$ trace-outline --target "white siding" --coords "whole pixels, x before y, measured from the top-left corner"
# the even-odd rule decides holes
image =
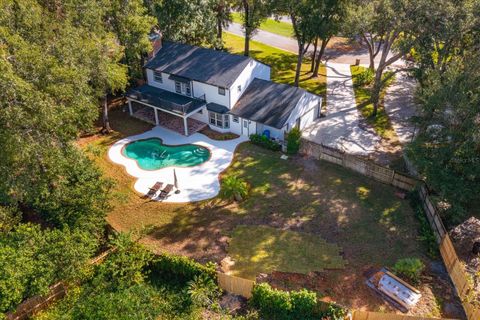
[[[270,132],[270,137],[275,139],[276,140],[284,140],[284,129],[279,129],[266,125],[258,123],[257,126],[257,133],[259,134],[263,134],[265,130],[269,130]]]
[[[208,109],[207,111],[206,107],[202,107],[201,112],[202,113],[198,112],[190,116],[190,118],[201,121],[205,123],[208,123]]]
[[[242,72],[230,88],[230,104],[226,106],[231,110],[235,104],[244,92],[250,83],[254,78],[257,78],[265,80],[270,80],[270,67],[259,62],[254,60],[252,60]],[[241,91],[238,91],[238,86],[241,86]]]
[[[216,103],[224,106],[229,107],[229,94],[228,89],[224,90],[226,91],[224,96],[218,93],[218,87],[211,85],[195,81],[193,81],[193,92],[194,96],[198,98],[205,94],[206,99],[207,103]]]
[[[230,115],[230,126],[231,132],[235,133],[236,134],[241,135],[242,133],[242,129],[241,127],[242,123],[241,121],[242,119],[238,117],[239,121],[238,123],[233,122],[233,117],[234,116]]]
[[[296,125],[296,120],[300,117],[300,129],[302,130],[309,125],[318,117],[319,107],[322,103],[322,98],[310,93],[306,92],[302,98],[300,99],[295,108],[292,112],[289,118],[286,123],[285,128],[289,130]]]
[[[174,81],[169,79],[170,74],[162,73],[162,75],[163,83],[160,83],[154,80],[154,75],[153,70],[149,69],[146,69],[147,77],[147,81],[148,85],[163,89],[171,92],[175,92],[175,83]]]

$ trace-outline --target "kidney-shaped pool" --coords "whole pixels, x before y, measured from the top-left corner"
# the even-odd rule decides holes
[[[211,155],[209,150],[202,146],[191,144],[173,146],[163,144],[161,139],[157,138],[149,138],[128,143],[122,150],[123,155],[136,161],[140,168],[146,170],[156,170],[171,166],[182,167],[190,167],[202,164],[208,160]]]

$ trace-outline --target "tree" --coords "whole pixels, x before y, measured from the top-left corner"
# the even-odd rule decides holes
[[[13,230],[0,233],[0,314],[11,310],[26,298],[39,294],[46,294],[50,285],[57,281],[62,280],[68,281],[81,279],[86,275],[88,259],[93,255],[97,248],[96,243],[90,241],[88,231],[66,229],[41,230],[40,226],[31,224],[17,224]]]
[[[235,3],[237,8],[240,9],[243,22],[242,25],[244,31],[245,37],[245,42],[244,55],[249,57],[250,53],[250,41],[253,36],[261,24],[263,22],[271,15],[272,11],[272,2],[269,0],[236,0]]]
[[[453,57],[443,71],[437,68],[429,71],[417,93],[417,97],[420,107],[420,114],[417,119],[418,133],[408,150],[408,155],[414,162],[430,187],[437,193],[437,198],[444,203],[445,217],[449,223],[457,223],[462,221],[468,211],[474,204],[480,189],[480,72],[480,56],[474,51],[463,56]]]
[[[233,0],[212,0],[213,7],[216,14],[217,26],[217,38],[220,45],[223,41],[222,38],[223,32],[223,28],[226,28],[232,22],[231,15],[231,11],[233,3]]]
[[[402,71],[402,69],[398,69],[387,76],[383,77],[383,73],[387,68],[410,52],[416,39],[412,31],[418,22],[419,13],[418,8],[421,0],[357,0],[350,11],[349,28],[356,34],[360,35],[366,44],[370,54],[370,68],[375,70],[374,82],[371,91],[371,100],[373,107],[372,117],[376,116],[378,109],[381,91],[387,82],[393,77],[395,73]],[[377,54],[381,54],[376,70],[374,60]]]
[[[212,0],[153,0],[153,11],[157,19],[158,24],[164,38],[168,40],[186,43],[193,45],[198,45],[212,47],[221,47],[217,35],[217,14],[214,10],[214,5],[212,5]]]
[[[326,0],[328,1],[323,1],[317,4],[314,9],[317,17],[314,21],[314,30],[315,36],[314,53],[312,57],[312,67],[311,71],[313,72],[312,77],[317,77],[318,75],[320,64],[327,45],[331,38],[342,29],[347,10],[346,6],[347,2],[346,0]],[[321,39],[321,47],[317,55],[318,39]]]
[[[104,4],[97,1],[81,1],[82,5],[65,6],[61,3],[42,3],[23,0],[15,2],[1,2],[0,9],[3,13],[0,17],[0,56],[9,58],[0,59],[0,146],[3,150],[0,156],[0,202],[31,210],[60,227],[64,224],[74,227],[82,225],[92,232],[100,232],[105,222],[104,217],[108,208],[108,198],[109,184],[102,179],[100,172],[72,141],[82,132],[91,130],[93,123],[98,116],[98,99],[104,95],[108,83],[112,87],[122,87],[126,82],[126,69],[120,63],[122,48],[116,44],[115,36],[106,29],[104,19],[105,12]],[[83,10],[85,4],[93,10]]]
[[[475,26],[480,20],[475,13],[479,10],[474,8],[476,2],[480,10],[480,5],[479,1],[467,0],[456,1],[450,0],[436,0],[421,2],[417,10],[418,14],[418,22],[412,31],[415,35],[416,40],[413,47],[413,56],[417,66],[417,78],[422,83],[422,76],[432,70],[440,70],[442,73],[455,56],[461,56],[470,50],[475,42],[475,36],[479,30],[475,30]]]
[[[297,40],[298,47],[296,71],[294,85],[298,87],[299,86],[300,74],[304,56],[307,51],[309,46],[316,38],[315,27],[318,21],[317,9],[319,5],[320,1],[316,0],[303,0],[299,1],[295,0],[283,0],[278,3],[275,9],[276,14],[279,15],[288,14],[291,20],[294,32],[295,39]]]
[[[111,0],[106,15],[107,21],[112,31],[116,36],[124,50],[124,56],[122,61],[128,68],[128,75],[132,78],[143,78],[143,69],[142,61],[145,54],[152,50],[151,43],[148,36],[153,27],[156,23],[155,17],[149,15],[147,9],[144,5],[142,0],[131,0],[127,1],[117,0]]]

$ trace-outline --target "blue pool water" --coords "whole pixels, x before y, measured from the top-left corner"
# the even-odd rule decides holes
[[[185,167],[195,166],[205,162],[210,158],[210,152],[207,148],[197,145],[191,144],[174,146],[164,145],[161,139],[157,138],[148,138],[150,139],[139,140],[129,143],[122,149],[122,154],[127,157],[136,160],[140,168],[146,170],[156,170],[170,166]]]

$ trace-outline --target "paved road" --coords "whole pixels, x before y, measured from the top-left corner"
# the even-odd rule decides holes
[[[298,53],[298,45],[296,40],[292,38],[282,36],[258,29],[252,39],[293,53]],[[347,53],[332,49],[327,48],[325,52],[324,59],[330,62],[338,63],[355,64],[356,59],[360,59],[360,64],[365,65],[369,65],[369,55],[367,49],[360,49],[351,51]],[[243,37],[244,35],[241,25],[236,23],[231,23],[225,30],[229,32]],[[313,47],[310,45],[309,52],[313,52]],[[378,56],[376,60],[380,60]]]
[[[384,103],[385,110],[390,118],[392,125],[401,143],[405,144],[410,142],[415,128],[410,120],[416,113],[416,109],[413,98],[413,94],[416,86],[415,80],[410,77],[404,72],[401,72],[396,74],[395,82],[387,88]]]
[[[361,126],[360,118],[361,116],[357,110],[350,68],[350,64],[340,64],[327,62],[327,113],[326,117],[318,119],[310,126],[303,130],[302,134],[305,139],[343,150],[351,154],[368,155],[374,152],[380,139],[371,129],[366,129]]]

